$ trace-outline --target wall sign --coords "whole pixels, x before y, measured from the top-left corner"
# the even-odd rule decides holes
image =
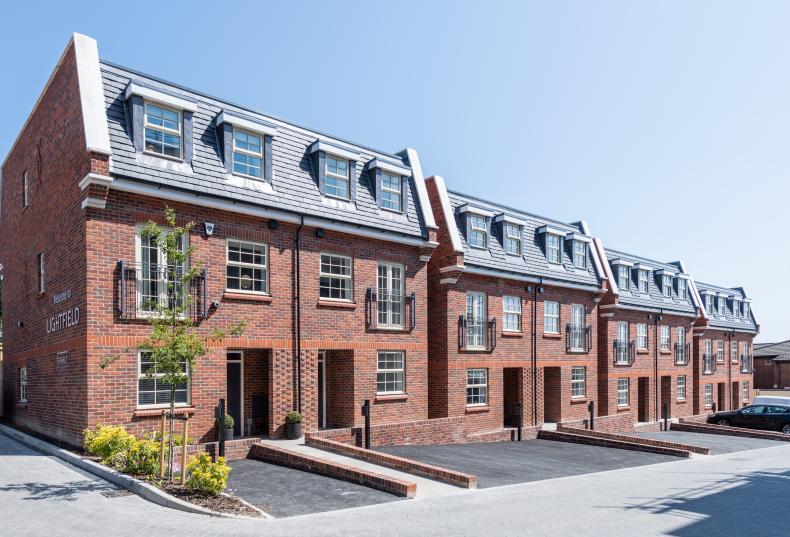
[[[69,353],[70,352],[66,351],[56,353],[56,367],[59,369],[65,368],[68,364],[69,358]]]
[[[80,319],[80,310],[78,306],[74,308],[54,315],[46,320],[46,333],[49,334],[55,332],[77,325]]]
[[[57,293],[53,296],[53,302],[54,304],[58,304],[63,302],[69,299],[72,295],[72,291],[70,290],[66,290],[61,292]]]

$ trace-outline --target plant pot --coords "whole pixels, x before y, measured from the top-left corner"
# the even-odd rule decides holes
[[[287,423],[285,429],[286,434],[286,438],[292,440],[301,438],[302,434],[302,423]]]
[[[224,438],[226,441],[235,439],[234,438],[234,429],[232,428],[228,428],[230,429],[225,429],[224,436]]]

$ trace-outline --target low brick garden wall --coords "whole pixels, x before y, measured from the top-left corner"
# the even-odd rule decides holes
[[[624,441],[636,443],[649,446],[664,447],[689,451],[695,453],[707,455],[710,454],[710,449],[706,447],[676,442],[659,440],[622,434],[597,431],[592,431],[567,427],[560,425],[557,430],[560,432],[568,432],[597,438]]]
[[[786,435],[780,432],[768,431],[764,431],[720,425],[696,423],[688,422],[684,421],[679,423],[671,423],[670,430],[701,433],[725,435],[790,442],[790,435]]]
[[[595,417],[594,422],[595,431],[612,432],[633,432],[635,422],[633,413],[629,412],[624,412],[615,415],[607,416]],[[589,429],[589,419],[569,421],[563,421],[560,425],[567,428]]]
[[[260,442],[260,438],[256,437],[236,439],[225,442],[225,456],[226,460],[238,460],[247,458],[250,450],[253,445]],[[215,461],[219,454],[219,442],[209,442],[207,443],[192,444],[187,447],[187,453],[188,457],[201,452],[208,452]],[[177,446],[174,450],[176,460],[180,462],[181,448]]]
[[[614,448],[654,453],[685,458],[690,458],[690,451],[675,448],[650,445],[633,441],[630,437],[626,440],[613,439],[588,435],[587,431],[569,432],[573,429],[567,429],[564,431],[553,431],[541,430],[538,434],[538,438],[542,439]]]

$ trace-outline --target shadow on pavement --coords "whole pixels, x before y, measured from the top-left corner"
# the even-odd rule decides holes
[[[115,491],[118,488],[109,483],[89,480],[80,480],[57,484],[34,482],[10,484],[0,486],[0,493],[4,492],[17,493],[27,493],[27,496],[21,498],[27,500],[52,500],[75,501],[78,496],[86,493]]]

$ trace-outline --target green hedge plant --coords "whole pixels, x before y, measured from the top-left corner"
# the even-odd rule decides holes
[[[210,494],[217,495],[224,491],[227,485],[227,479],[231,469],[227,464],[224,457],[218,457],[217,461],[213,463],[210,454],[204,452],[191,457],[187,468],[188,472],[188,476],[186,484],[189,489]]]

